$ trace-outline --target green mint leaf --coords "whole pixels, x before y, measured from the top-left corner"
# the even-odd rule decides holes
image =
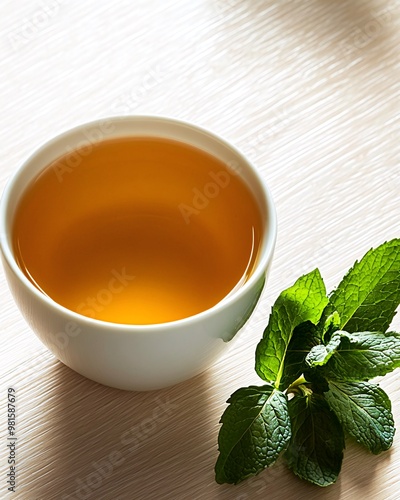
[[[345,382],[331,382],[328,383],[330,389],[325,395],[326,400],[339,419],[345,432],[356,439],[356,441],[368,448],[372,453],[377,454],[390,448],[393,442],[394,432],[394,422],[391,410],[391,403],[386,393],[377,385],[364,382],[355,383]]]
[[[343,431],[340,422],[321,394],[311,394],[304,396],[295,396],[288,404],[292,427],[292,437],[285,455],[289,467],[298,477],[320,486],[328,486],[336,481],[341,468],[345,444]]]
[[[306,359],[310,367],[321,367],[321,374],[330,380],[362,381],[387,374],[400,366],[400,334],[395,332],[362,332],[350,333],[339,331],[334,333],[330,342],[325,346],[318,346],[312,349]]]
[[[314,323],[318,322],[324,309],[328,302],[324,283],[318,269],[310,273],[298,279],[293,286],[282,292],[276,301],[272,309],[268,325],[264,332],[263,337],[256,349],[256,371],[263,380],[275,383],[275,387],[280,388],[286,353],[295,327],[307,321]]]
[[[287,446],[291,436],[291,431],[287,403],[287,398],[283,393],[278,391],[270,384],[260,387],[253,386],[240,389],[233,394],[228,401],[229,405],[221,418],[222,426],[220,430],[218,441],[220,454],[215,467],[216,479],[217,483],[236,483],[258,473],[275,462],[280,454]]]
[[[299,325],[294,329],[292,338],[289,343],[284,361],[283,372],[279,388],[281,390],[288,388],[290,384],[297,380],[304,372],[308,367],[305,362],[306,356],[313,347],[318,345],[321,340],[315,325],[309,321],[307,321]]]
[[[389,327],[400,301],[400,239],[394,239],[370,251],[358,262],[351,268],[337,288],[330,296],[329,302],[322,319],[327,318],[336,310],[340,317],[340,329],[350,332],[365,331],[386,331]]]
[[[331,338],[334,332],[338,330],[340,330],[340,324],[341,322],[339,312],[335,311],[325,320],[323,320],[324,324],[318,326],[322,326],[322,339],[324,342],[328,342]]]
[[[342,338],[340,334],[334,334],[334,335],[328,344],[326,345],[323,344],[317,345],[310,350],[305,359],[306,363],[311,367],[322,366],[326,364],[332,356],[332,355],[336,353],[339,346],[340,346]]]

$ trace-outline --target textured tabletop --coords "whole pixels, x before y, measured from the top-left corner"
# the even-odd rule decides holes
[[[352,263],[371,247],[399,235],[400,192],[400,2],[364,0],[144,0],[107,2],[102,0],[2,0],[0,44],[0,121],[1,143],[0,186],[37,146],[68,127],[98,118],[117,114],[156,113],[189,120],[219,133],[242,149],[256,165],[271,188],[278,210],[279,234],[271,274],[259,306],[231,351],[210,370],[187,382],[159,392],[131,393],[110,389],[79,376],[56,360],[43,346],[23,320],[12,299],[1,270],[0,279],[1,376],[0,449],[0,498],[6,498],[6,393],[8,386],[17,389],[18,475],[17,492],[9,497],[26,500],[77,499],[116,500],[196,500],[319,499],[394,500],[400,498],[400,430],[390,451],[376,457],[350,443],[346,450],[342,473],[336,485],[323,490],[299,481],[281,464],[235,487],[215,484],[213,469],[217,454],[218,421],[231,392],[242,386],[260,382],[254,373],[254,349],[267,322],[271,304],[282,289],[292,284],[299,275],[318,266],[331,289]],[[400,370],[387,376],[381,384],[392,398],[396,423],[400,429]],[[121,457],[110,469],[110,457]],[[400,318],[396,316],[393,327],[400,328]]]

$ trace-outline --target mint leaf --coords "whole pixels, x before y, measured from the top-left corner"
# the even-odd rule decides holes
[[[327,486],[335,482],[341,469],[343,450],[345,446],[343,430],[338,419],[321,394],[311,394],[304,396],[295,396],[288,404],[292,427],[292,437],[288,449],[285,454],[290,469],[299,477],[320,486]]]
[[[275,382],[275,387],[280,388],[283,375],[284,362],[289,343],[292,337],[295,327],[306,321],[317,323],[328,301],[324,283],[318,269],[298,279],[293,286],[282,292],[276,301],[272,309],[268,325],[264,332],[263,337],[256,349],[256,371],[261,378],[268,382]]]
[[[344,431],[353,437],[361,444],[367,447],[372,453],[377,454],[390,448],[392,444],[395,430],[393,417],[391,411],[391,403],[387,395],[379,386],[364,382],[355,383],[347,382],[331,382],[328,383],[330,389],[325,395],[327,402],[337,416],[343,427]]]
[[[395,332],[366,332],[350,333],[339,331],[334,333],[330,342],[325,346],[317,346],[312,349],[306,359],[310,367],[321,367],[321,374],[329,380],[336,380],[357,381],[368,380],[377,376],[385,375],[400,366],[400,334]]]
[[[323,319],[323,323],[318,325],[320,329],[322,326],[322,340],[325,342],[329,342],[332,336],[335,331],[340,330],[340,317],[338,312],[334,311],[327,319]]]
[[[253,386],[240,389],[233,394],[227,402],[230,403],[221,418],[222,425],[218,440],[220,453],[215,468],[217,483],[236,483],[258,473],[275,462],[282,451],[287,447],[291,434],[290,422],[287,404],[287,398],[283,393],[278,391],[270,384],[260,387]]]
[[[294,329],[292,338],[289,343],[284,361],[283,372],[279,388],[282,390],[288,388],[288,386],[300,377],[308,367],[305,362],[306,356],[313,347],[318,345],[321,340],[318,333],[317,328],[310,320],[299,325]]]
[[[305,359],[306,363],[311,367],[322,366],[326,364],[332,356],[332,355],[336,353],[339,346],[340,346],[342,339],[341,335],[340,334],[335,334],[327,345],[322,344],[314,346],[307,355]]]
[[[340,314],[340,329],[350,332],[365,331],[386,331],[390,325],[396,310],[400,302],[400,239],[396,239],[387,242],[375,249],[371,249],[360,261],[355,263],[329,298],[329,302],[322,319],[328,318],[335,310]]]

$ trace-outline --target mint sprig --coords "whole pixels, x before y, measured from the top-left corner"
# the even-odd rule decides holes
[[[324,283],[318,269],[298,279],[293,286],[282,292],[272,308],[268,324],[256,350],[256,372],[267,385],[238,389],[228,401],[229,405],[222,416],[218,443],[220,454],[215,467],[216,479],[219,483],[237,483],[272,466],[282,453],[289,468],[299,477],[320,486],[327,486],[335,482],[341,469],[346,434],[375,454],[390,449],[395,431],[390,399],[378,385],[367,382],[371,378],[389,373],[400,366],[400,333],[387,331],[400,302],[400,239],[395,239],[371,250],[349,270],[337,288],[327,297]]]

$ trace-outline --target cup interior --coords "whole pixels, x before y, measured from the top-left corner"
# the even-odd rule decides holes
[[[90,147],[101,141],[126,137],[150,137],[168,139],[187,144],[203,151],[223,162],[231,170],[233,175],[238,175],[247,186],[256,200],[262,220],[262,234],[258,251],[258,257],[251,274],[246,280],[238,281],[220,302],[207,310],[201,311],[197,315],[208,314],[215,308],[220,308],[237,298],[262,277],[271,258],[276,238],[276,217],[274,205],[268,188],[254,166],[245,158],[241,152],[218,136],[200,127],[181,121],[167,118],[150,116],[136,116],[134,117],[118,117],[101,120],[80,126],[61,134],[44,145],[25,161],[6,187],[0,206],[1,246],[4,258],[23,284],[36,294],[41,293],[32,283],[18,265],[13,247],[12,234],[15,215],[22,197],[27,187],[49,165],[69,151]],[[43,293],[42,298],[54,307],[64,307]],[[88,318],[88,321],[102,321],[95,318]],[[80,168],[78,160],[76,168]],[[175,320],[184,321],[189,318]],[[70,311],[72,315],[76,312]]]

